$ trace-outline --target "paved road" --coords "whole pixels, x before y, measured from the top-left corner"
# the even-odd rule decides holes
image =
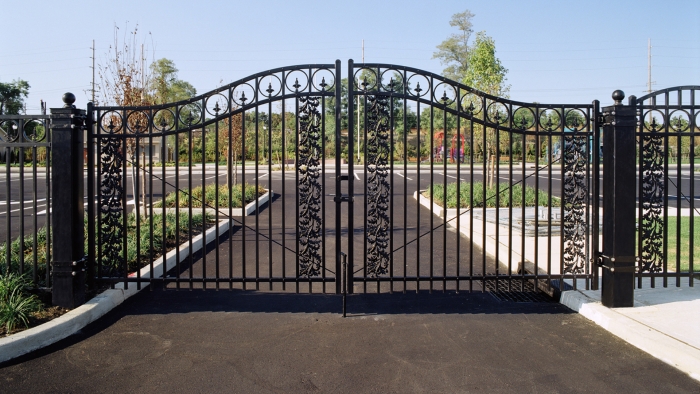
[[[538,393],[542,392],[651,393],[698,393],[700,386],[698,382],[620,340],[584,318],[556,303],[525,303],[499,302],[488,294],[409,294],[351,296],[349,302],[350,317],[344,319],[338,314],[341,299],[337,296],[280,294],[232,291],[143,291],[74,336],[0,367],[2,393],[88,392],[95,393],[151,392],[158,393],[222,392],[258,393],[351,392]]]

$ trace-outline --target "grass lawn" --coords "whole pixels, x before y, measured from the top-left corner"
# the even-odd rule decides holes
[[[691,235],[690,232],[690,224],[692,219],[694,228],[693,229],[693,272],[700,272],[700,217],[667,217],[668,248],[667,265],[669,269],[675,270],[677,257],[680,253],[680,272],[689,272],[690,253],[691,255],[690,244]],[[677,234],[679,222],[680,220],[680,243]]]

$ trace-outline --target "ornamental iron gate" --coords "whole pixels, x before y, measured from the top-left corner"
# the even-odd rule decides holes
[[[700,240],[696,231],[696,219],[700,214],[696,201],[700,196],[695,192],[696,184],[694,174],[698,171],[695,166],[697,156],[695,152],[700,122],[700,86],[683,86],[656,91],[638,98],[630,97],[629,105],[636,109],[637,124],[636,131],[638,165],[637,193],[638,203],[637,208],[636,271],[637,287],[657,285],[655,278],[659,278],[663,287],[667,287],[669,278],[674,280],[676,286],[680,286],[683,278],[687,278],[689,286],[694,286],[693,275],[698,271],[695,259],[700,253]],[[643,282],[643,278],[648,278],[650,282]]]
[[[376,283],[376,291],[467,290],[520,291],[526,288],[527,281],[542,282],[549,288],[553,280],[584,279],[587,288],[598,273],[589,266],[598,244],[598,183],[599,143],[597,101],[589,105],[547,105],[516,102],[488,95],[437,75],[408,67],[380,64],[355,64],[350,60],[348,75],[352,88],[348,90],[348,102],[360,104],[347,117],[349,131],[358,126],[362,163],[363,202],[355,205],[362,213],[364,231],[360,241],[353,241],[353,231],[349,231],[349,256],[353,270],[347,273],[349,286],[365,293],[368,283]],[[353,151],[353,139],[349,139],[349,150]],[[354,172],[351,154],[349,171]],[[363,251],[353,256],[354,249]]]
[[[553,105],[524,103],[491,96],[432,73],[401,66],[378,64],[354,64],[351,59],[344,79],[340,62],[279,68],[259,73],[187,101],[142,107],[87,107],[88,277],[92,284],[163,282],[170,288],[231,288],[340,293],[345,282],[348,292],[436,291],[469,290],[513,291],[570,280],[572,285],[596,286],[598,270],[590,267],[599,243],[599,104]],[[195,251],[214,238],[219,241],[210,253]]]
[[[89,260],[95,262],[95,278],[102,282],[138,282],[165,281],[175,287],[220,287],[223,282],[231,289],[236,282],[244,289],[273,289],[273,283],[280,283],[283,291],[291,283],[297,292],[304,283],[309,291],[340,292],[337,245],[326,240],[333,230],[328,182],[336,167],[328,162],[333,146],[329,141],[340,140],[340,131],[335,127],[339,112],[336,78],[339,73],[340,63],[279,68],[254,75],[193,99],[177,103],[143,107],[95,107],[90,109],[94,123],[89,138],[88,168],[94,170],[88,181],[89,195],[96,197],[88,206],[91,228],[87,231],[96,248],[89,250]],[[208,239],[217,239],[229,248],[223,253],[217,248],[213,259],[203,252],[198,263],[194,252],[206,232]],[[177,246],[169,264],[153,265],[158,256],[166,256],[171,246]],[[145,151],[156,148],[162,160],[157,163]]]

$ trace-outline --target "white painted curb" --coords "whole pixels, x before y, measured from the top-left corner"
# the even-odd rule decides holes
[[[697,348],[650,327],[631,318],[623,315],[610,308],[604,307],[600,302],[596,301],[576,290],[562,292],[560,303],[577,312],[618,337],[658,359],[682,371],[700,382],[700,349]]]
[[[123,283],[119,283],[112,289],[106,290],[79,307],[55,319],[36,327],[0,339],[0,363],[52,344],[77,332],[90,323],[98,319],[133,295],[139,292],[135,283],[131,283],[128,289],[124,289]],[[219,235],[228,230],[230,222],[229,220],[221,220],[218,225],[207,230],[205,234],[207,244],[215,241],[218,227]],[[176,266],[177,249],[173,249],[165,255],[166,271]],[[163,256],[153,262],[153,272],[157,278],[163,273]],[[203,235],[201,234],[192,239],[192,253],[199,251],[203,245]],[[180,252],[180,261],[185,260],[190,253],[189,248],[190,242],[186,241],[178,248]],[[150,278],[150,264],[140,269],[141,277]],[[141,290],[145,289],[149,284],[143,284]]]
[[[256,201],[252,201],[243,208],[231,208],[231,216],[239,217],[242,216],[251,216],[256,210],[256,206],[261,206],[269,201],[274,192],[271,190],[267,190],[264,194],[259,197]],[[166,213],[174,213],[178,211],[182,213],[189,213],[189,208],[166,208]],[[229,215],[229,207],[219,207],[218,211],[220,215]],[[217,210],[216,208],[205,208],[206,213],[213,215],[216,215]],[[193,214],[198,214],[202,212],[202,207],[192,209]],[[154,212],[162,211],[162,207],[153,208]]]

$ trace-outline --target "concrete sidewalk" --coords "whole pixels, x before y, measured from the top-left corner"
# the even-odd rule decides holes
[[[656,279],[656,288],[651,288],[651,278],[644,278],[641,288],[634,290],[634,308],[606,308],[601,304],[601,291],[585,290],[567,291],[563,293],[560,302],[627,342],[686,373],[695,379],[700,381],[700,281],[695,280],[691,288],[688,278],[681,278],[681,287],[676,287],[675,279],[669,279],[668,287],[664,288],[662,280]]]

